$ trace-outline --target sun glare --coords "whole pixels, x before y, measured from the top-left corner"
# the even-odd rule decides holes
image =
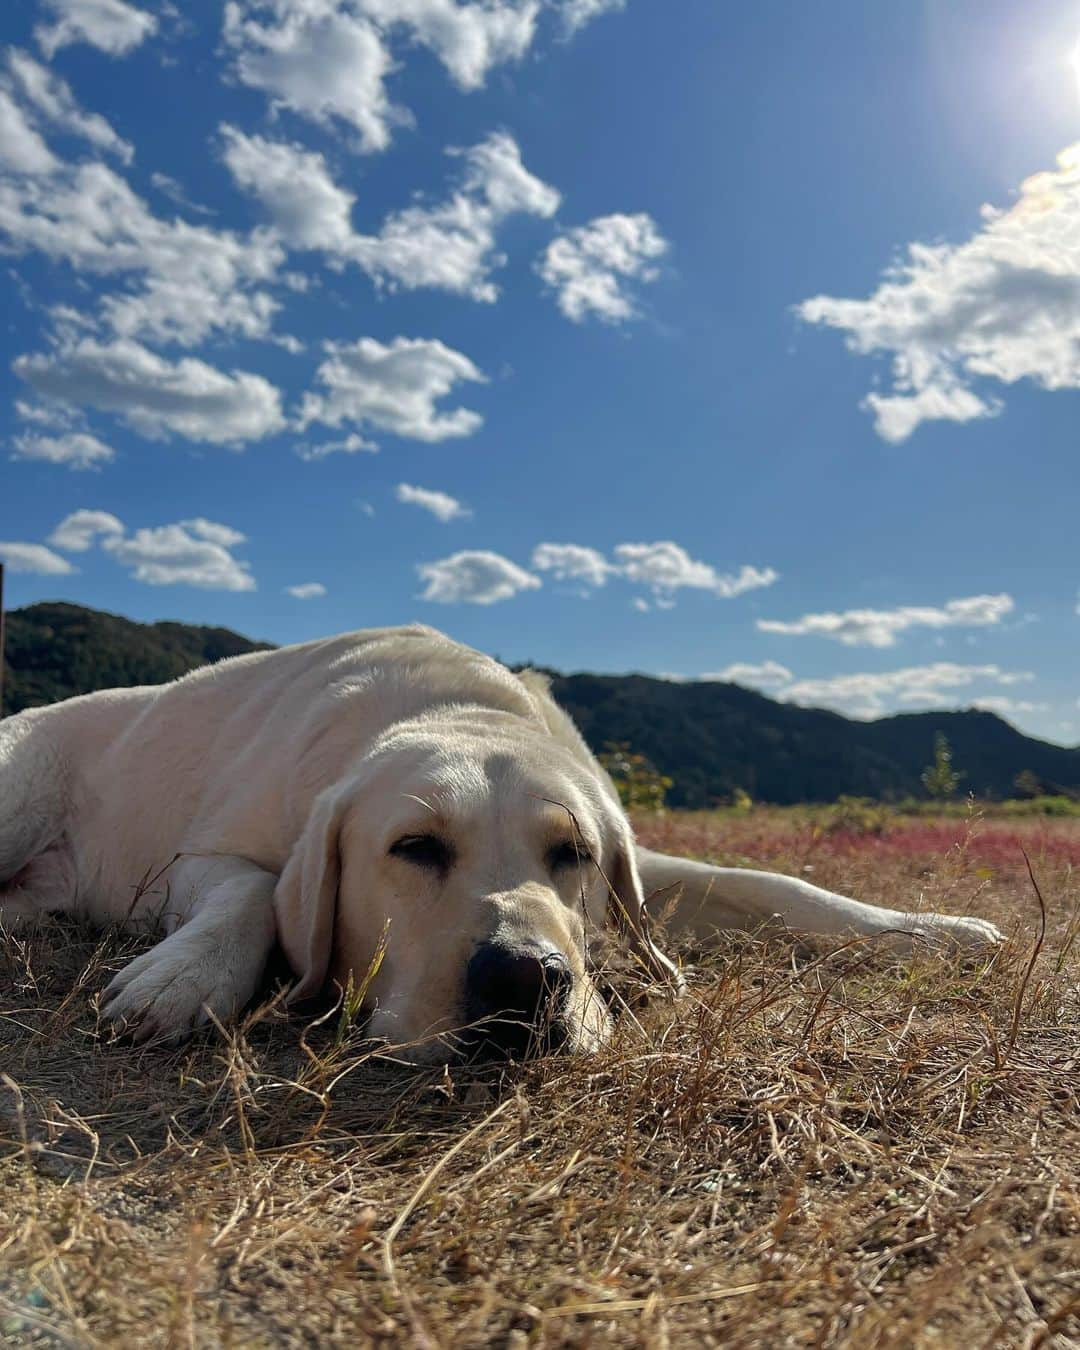
[[[1072,71],[1076,86],[1077,97],[1080,99],[1080,39],[1077,39],[1070,51],[1067,60]]]

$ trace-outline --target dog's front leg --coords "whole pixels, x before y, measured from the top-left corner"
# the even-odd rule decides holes
[[[912,938],[946,939],[968,948],[995,946],[1004,939],[995,925],[979,918],[902,911],[865,904],[786,875],[745,869],[723,868],[657,853],[637,847],[637,860],[644,890],[654,913],[663,914],[668,897],[675,903],[667,924],[672,932],[687,931],[704,940],[719,930],[780,927],[804,934],[888,935],[893,946],[910,947]]]
[[[168,871],[171,914],[167,918],[168,937],[120,971],[103,993],[103,1018],[140,1039],[176,1040],[209,1021],[211,1014],[222,1020],[234,1017],[255,992],[276,936],[272,899],[277,877],[245,859],[229,856],[182,855]]]

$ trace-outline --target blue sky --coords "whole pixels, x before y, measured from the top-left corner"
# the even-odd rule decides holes
[[[1080,411],[1080,157],[1080,10],[1058,2],[719,5],[710,0],[238,0],[234,3],[22,0],[0,18],[0,230],[5,300],[1,339],[0,553],[9,563],[9,605],[59,597],[143,619],[180,618],[283,643],[356,627],[421,619],[504,658],[578,669],[735,678],[780,697],[860,715],[981,703],[1046,739],[1077,742],[1076,428]]]

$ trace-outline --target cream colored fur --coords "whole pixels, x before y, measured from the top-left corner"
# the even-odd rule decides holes
[[[645,972],[677,987],[678,972],[648,937],[644,899],[653,892],[684,894],[673,921],[700,933],[779,922],[798,932],[943,935],[976,947],[1001,940],[986,921],[874,908],[792,878],[688,862],[638,848],[610,781],[536,673],[517,674],[429,628],[364,631],[226,661],[164,686],[102,692],[16,715],[0,724],[0,924],[24,922],[47,910],[82,914],[100,925],[153,923],[163,939],[121,972],[106,992],[107,1015],[144,1036],[174,1037],[214,1016],[233,1016],[254,993],[276,936],[298,976],[297,996],[365,975],[383,945],[386,950],[369,990],[373,1034],[410,1047],[417,1058],[443,1055],[461,1021],[465,965],[480,942],[552,946],[565,955],[574,976],[568,1016],[570,1049],[588,1050],[609,1034],[608,1013],[589,976],[588,946],[614,909]],[[403,836],[432,832],[450,841],[456,858],[443,877],[388,852]],[[576,838],[596,864],[552,872],[551,847]]]

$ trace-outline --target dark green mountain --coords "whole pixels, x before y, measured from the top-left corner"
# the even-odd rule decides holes
[[[270,644],[255,643],[228,630],[165,622],[146,625],[115,615],[61,602],[48,602],[9,612],[7,616],[3,711],[7,713],[106,688],[167,682],[203,664],[256,650],[265,650]]]
[[[952,748],[954,766],[965,774],[959,789],[992,799],[1013,796],[1015,776],[1026,769],[1046,792],[1080,789],[1080,749],[1066,749],[1025,736],[993,713],[974,710],[897,715],[872,722],[855,721],[832,712],[783,704],[741,686],[711,682],[677,683],[640,676],[576,675],[552,677],[555,698],[571,713],[592,747],[601,749],[606,742],[625,742],[675,780],[667,799],[673,805],[704,806],[741,787],[755,799],[782,804],[834,800],[843,793],[887,800],[923,796],[921,772],[932,760],[935,733],[944,732]]]
[[[961,788],[990,798],[1011,796],[1017,774],[1026,770],[1049,790],[1080,791],[1080,749],[1068,749],[1026,737],[993,713],[975,711],[905,714],[868,723],[850,720],[834,713],[782,704],[740,686],[717,683],[677,683],[640,676],[552,675],[555,696],[574,716],[593,749],[624,741],[675,780],[668,799],[673,805],[706,806],[741,788],[758,800],[785,803],[833,800],[842,793],[886,799],[921,795],[920,771],[932,760],[934,733],[943,731],[953,748],[953,764],[966,774]],[[165,622],[148,625],[66,603],[47,603],[9,613],[3,707],[7,713],[101,688],[167,681],[202,664],[267,647],[225,630]]]

